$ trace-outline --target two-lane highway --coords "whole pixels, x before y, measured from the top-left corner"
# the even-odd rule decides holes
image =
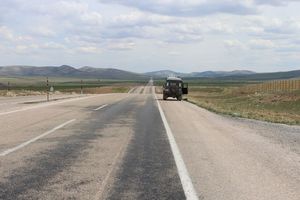
[[[184,194],[177,171],[176,167],[155,100],[152,95],[152,89],[149,85],[137,89],[140,93],[128,94],[115,94],[92,96],[46,104],[39,104],[8,112],[0,113],[1,126],[0,137],[0,199],[108,199],[184,199]]]
[[[180,199],[206,199],[210,200],[229,199],[285,199],[298,200],[300,195],[300,127],[237,119],[212,113],[187,102],[170,100],[164,102],[159,94],[155,95],[151,80],[146,86],[136,87],[126,94],[95,95],[37,104],[8,107],[0,111],[1,128],[0,133],[0,199]]]

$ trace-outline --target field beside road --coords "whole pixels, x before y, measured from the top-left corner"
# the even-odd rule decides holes
[[[288,91],[280,92],[282,91],[264,92],[243,92],[236,86],[225,87],[221,85],[217,86],[203,86],[199,85],[190,87],[190,93],[188,97],[189,101],[209,110],[219,113],[240,117],[255,119],[279,123],[294,124],[300,124],[300,91]]]
[[[200,79],[190,79],[186,80],[189,84],[190,88],[188,98],[189,101],[199,106],[215,112],[234,116],[261,120],[279,123],[294,124],[300,124],[300,90],[288,90],[288,84],[284,84],[278,88],[283,90],[274,90],[274,87],[262,84],[263,82],[259,80],[252,81],[248,80],[237,80],[207,79],[204,78]],[[127,93],[138,86],[145,85],[147,81],[96,79],[61,78],[59,77],[49,77],[49,82],[47,87],[46,77],[0,77],[0,96],[20,96],[45,95],[52,86],[54,90],[50,95],[71,94],[80,94],[82,89],[83,94]],[[156,82],[157,85],[161,87],[164,81],[162,80]],[[294,89],[299,83],[295,84],[291,83]]]
[[[274,90],[265,83],[261,81],[251,81],[241,80],[235,81],[231,80],[209,79],[200,79],[196,80],[186,80],[189,84],[189,93],[187,97],[187,100],[199,106],[214,112],[238,117],[254,119],[278,123],[293,124],[300,125],[300,89],[293,89],[289,90],[287,87],[283,87],[284,90]],[[157,91],[161,93],[161,88],[163,81],[159,81],[157,85],[159,86]],[[290,85],[294,87],[295,83]]]
[[[119,93],[125,93],[134,87],[140,85],[144,85],[147,81],[120,80],[100,79],[86,79],[53,77],[49,77],[48,81],[48,88],[47,85],[47,77],[0,77],[0,96],[16,96],[39,95],[45,94],[52,86],[55,94],[67,93],[68,94],[73,93],[77,94],[81,93],[81,88],[82,88],[83,93],[90,94]]]

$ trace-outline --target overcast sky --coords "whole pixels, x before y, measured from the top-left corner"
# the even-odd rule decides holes
[[[126,70],[141,72],[152,71],[162,69],[169,69],[182,72],[213,70],[223,70],[246,69],[262,72],[267,71],[280,71],[300,69],[300,0],[294,0],[0,0],[0,65],[35,65],[39,66],[68,64],[73,66],[114,67]]]

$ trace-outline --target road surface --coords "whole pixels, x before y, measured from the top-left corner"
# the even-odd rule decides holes
[[[183,199],[187,198],[192,199],[300,199],[300,127],[279,125],[249,120],[236,119],[217,115],[183,101],[162,101],[160,95],[153,95],[154,89],[150,82],[147,86],[133,88],[128,94],[116,94],[94,95],[68,99],[47,103],[23,104],[21,99],[14,99],[19,105],[9,104],[0,108],[1,129],[0,134],[0,199]]]

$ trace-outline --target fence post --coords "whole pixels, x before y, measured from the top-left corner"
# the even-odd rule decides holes
[[[83,80],[81,80],[81,96],[83,93]]]
[[[10,82],[8,80],[7,85],[7,94],[6,94],[7,96],[10,90]]]
[[[47,88],[46,87],[47,91],[47,101],[49,101],[49,81],[47,76],[46,86]]]

